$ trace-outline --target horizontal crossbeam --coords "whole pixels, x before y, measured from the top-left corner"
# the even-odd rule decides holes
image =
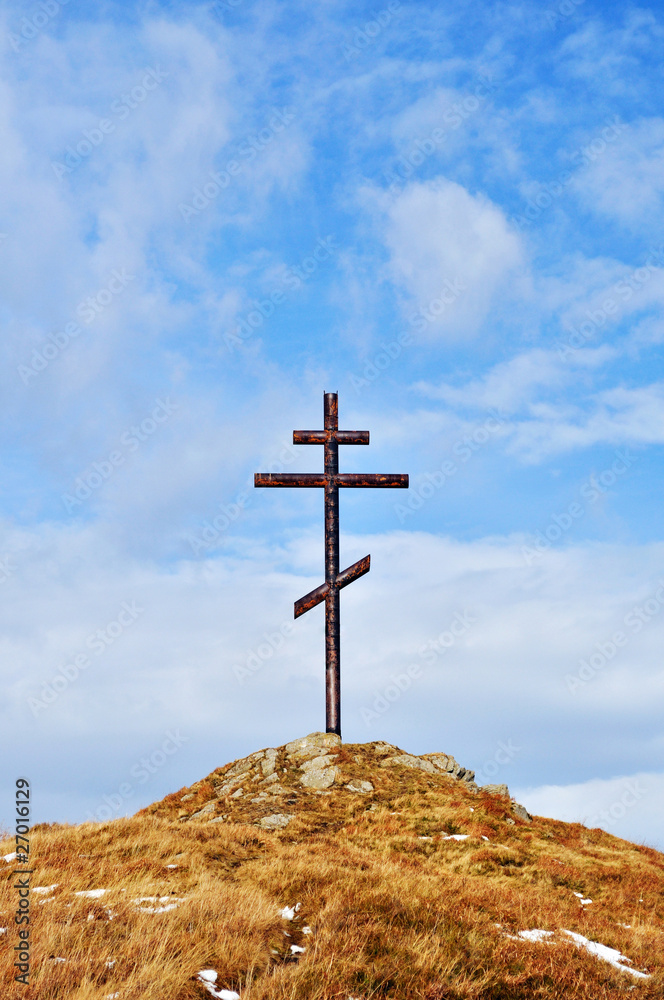
[[[324,583],[294,603],[294,617],[297,618],[324,601],[330,589],[328,583]],[[336,589],[340,590],[355,580],[369,572],[370,568],[370,554],[365,557],[338,574],[336,581]]]
[[[325,444],[329,440],[335,440],[340,444],[351,444],[368,445],[370,440],[370,435],[369,431],[329,431],[302,430],[293,432],[293,444]]]
[[[279,473],[255,473],[254,478],[254,487],[325,487],[328,478],[323,474]]]
[[[338,486],[343,487],[405,488],[409,487],[409,479],[408,474],[343,474],[339,473],[334,478]]]
[[[283,473],[255,473],[254,478],[254,487],[325,487],[329,482],[340,487],[408,488],[409,483],[408,474],[346,474],[338,473],[329,475],[323,474]]]

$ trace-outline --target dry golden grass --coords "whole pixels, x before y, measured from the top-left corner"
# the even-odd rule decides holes
[[[49,895],[32,894],[32,985],[13,984],[14,911],[16,903],[9,866],[0,861],[0,925],[9,929],[2,937],[2,1000],[100,1000],[116,993],[119,1000],[202,1000],[209,995],[195,977],[199,969],[217,970],[217,988],[236,990],[244,1000],[322,1000],[381,997],[403,1000],[604,1000],[626,996],[661,1000],[664,996],[664,855],[594,830],[541,818],[511,824],[508,801],[474,792],[462,782],[396,769],[368,770],[361,744],[351,748],[348,766],[376,784],[369,796],[338,790],[329,795],[306,795],[285,831],[262,831],[248,822],[177,821],[181,792],[135,817],[107,823],[33,828],[31,835],[33,886],[58,885]],[[507,936],[529,928],[575,931],[620,951],[651,978],[636,979],[580,949],[558,933],[551,943],[532,943]],[[134,899],[166,896],[178,902],[171,910],[163,900],[164,912],[142,912]],[[211,792],[213,776],[194,787],[193,809]],[[299,902],[296,920],[283,919],[280,910]],[[73,895],[75,891],[107,889],[100,899]],[[471,835],[465,841],[443,840],[452,831]],[[0,843],[0,856],[14,850],[10,839]],[[593,904],[581,907],[575,891],[593,899]],[[291,955],[291,944],[306,948],[303,954]]]

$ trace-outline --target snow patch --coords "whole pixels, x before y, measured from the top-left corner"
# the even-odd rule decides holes
[[[103,889],[94,889],[96,890],[76,891],[73,895],[89,898],[99,898],[109,890]]]
[[[218,976],[217,972],[213,970],[203,970],[198,973],[197,978],[213,996],[221,1000],[240,1000],[239,994],[233,991],[224,989],[220,990],[215,989],[215,984]]]
[[[519,931],[517,937],[528,941],[535,942],[545,941],[549,938],[553,936],[554,932],[540,929],[535,929],[531,930]]]
[[[639,978],[649,978],[648,974],[639,971],[622,964],[624,962],[631,962],[632,960],[623,955],[617,950],[590,940],[578,933],[563,929],[563,933],[571,937],[577,947],[583,948],[592,954],[611,964],[614,968],[627,972]]]
[[[607,962],[617,969],[629,973],[638,978],[649,978],[649,974],[638,971],[622,963],[627,962],[631,964],[632,960],[623,955],[616,949],[611,948],[598,942],[591,941],[579,933],[563,929],[561,933],[567,935],[578,948],[583,948],[591,954]],[[505,935],[514,940],[525,940],[533,942],[539,942],[554,943],[550,940],[554,935],[553,931],[534,929],[530,930],[519,931],[516,936],[509,934]]]

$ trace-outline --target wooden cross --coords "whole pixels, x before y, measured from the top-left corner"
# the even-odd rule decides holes
[[[338,444],[369,445],[369,431],[342,431],[338,429],[338,397],[336,393],[324,393],[324,430],[293,431],[293,444],[320,444],[324,446],[324,474],[280,473],[255,473],[254,487],[323,487],[325,492],[325,583],[294,603],[294,617],[297,618],[324,600],[326,607],[326,731],[341,735],[340,714],[340,590],[370,570],[370,554],[339,573],[339,487],[409,488],[408,474],[343,474],[338,471]]]

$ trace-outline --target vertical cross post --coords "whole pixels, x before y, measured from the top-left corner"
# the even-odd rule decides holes
[[[324,431],[293,431],[293,444],[324,444],[324,475],[291,473],[275,474],[255,474],[254,487],[324,487],[325,533],[325,583],[294,603],[294,618],[298,617],[325,600],[326,698],[326,731],[341,735],[340,704],[340,590],[370,570],[370,558],[369,554],[343,571],[339,572],[339,487],[387,487],[408,488],[408,474],[340,474],[338,467],[338,444],[369,444],[369,431],[339,431],[338,426],[338,397],[336,393],[325,393],[324,398]]]
[[[326,434],[324,466],[326,478],[325,493],[325,577],[327,589],[325,600],[326,631],[325,636],[326,666],[326,731],[340,734],[340,599],[337,581],[339,574],[339,487],[336,481],[338,473],[338,442],[336,434],[338,430],[338,396],[327,392],[324,396],[324,425]]]

